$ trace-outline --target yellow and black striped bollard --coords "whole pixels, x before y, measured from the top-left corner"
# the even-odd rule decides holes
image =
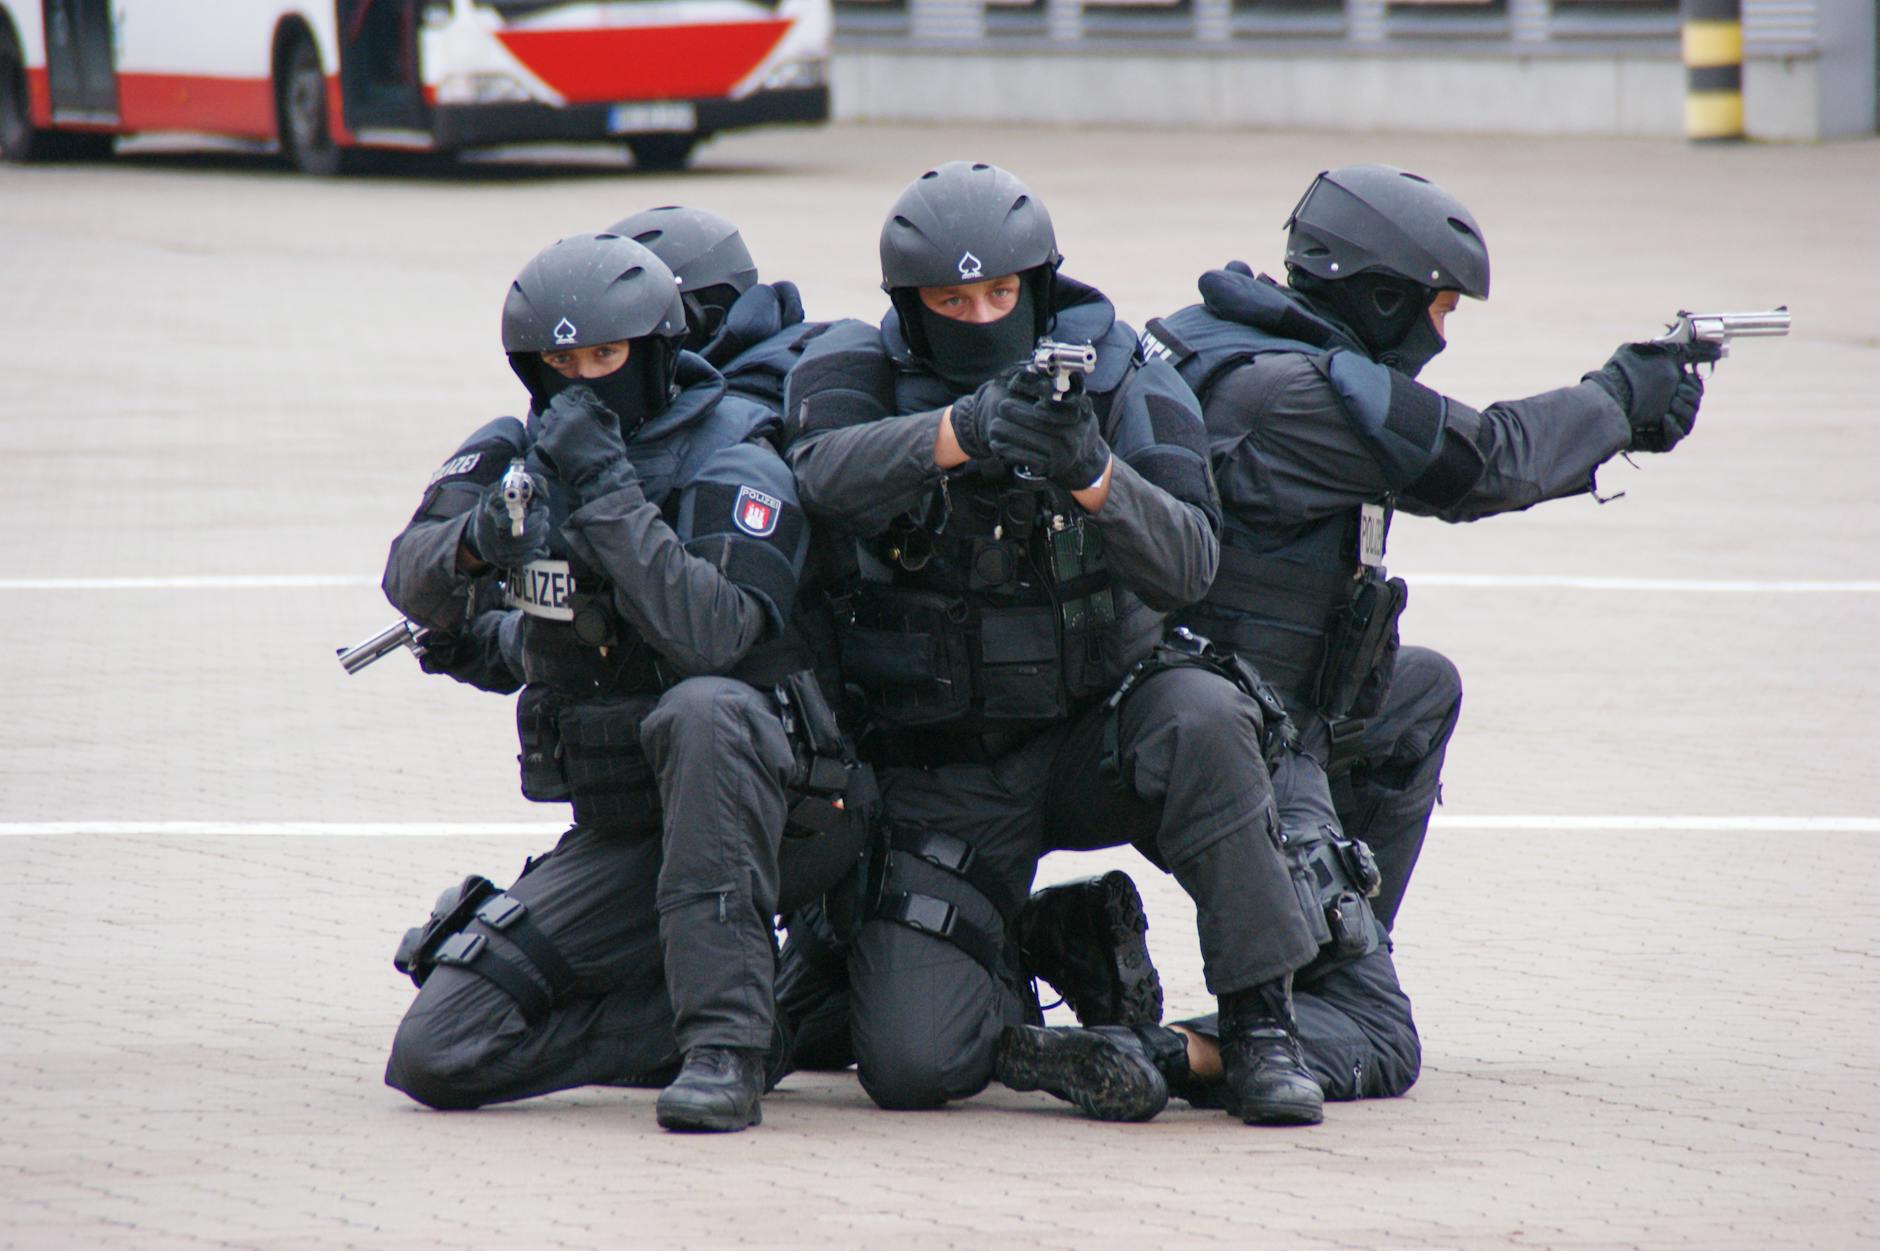
[[[1685,137],[1695,141],[1741,140],[1745,135],[1742,87],[1743,38],[1740,0],[1682,0],[1682,49],[1687,81],[1685,109]]]

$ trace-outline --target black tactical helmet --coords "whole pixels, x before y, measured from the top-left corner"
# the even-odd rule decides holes
[[[630,216],[610,227],[608,232],[633,239],[650,250],[671,268],[679,285],[689,330],[685,343],[687,350],[702,351],[711,343],[736,299],[758,281],[758,270],[734,223],[706,210],[667,205]]]
[[[928,171],[908,185],[891,208],[879,239],[884,290],[948,285],[1020,273],[1043,265],[1055,270],[1060,260],[1050,216],[1041,202],[1014,175],[989,164],[953,161]]]
[[[1453,290],[1483,300],[1489,296],[1490,263],[1481,231],[1469,211],[1450,194],[1421,176],[1390,166],[1373,164],[1349,166],[1320,173],[1288,218],[1287,268],[1327,281],[1340,281],[1364,272],[1392,275],[1432,291]]]
[[[513,281],[502,311],[502,342],[511,364],[539,407],[560,387],[560,379],[539,360],[540,352],[631,340],[644,386],[647,415],[661,411],[668,401],[680,343],[686,334],[685,312],[675,278],[663,262],[643,246],[613,233],[575,235],[561,240],[536,255]]]
[[[1047,333],[1051,321],[1053,278],[1061,261],[1049,212],[1020,179],[991,164],[954,161],[929,170],[907,186],[890,209],[879,240],[883,285],[900,317],[903,331],[915,355],[933,361],[924,326],[928,317],[918,297],[918,288],[953,285],[1021,274],[1033,313],[1032,340]]]
[[[631,239],[649,249],[672,270],[682,292],[690,292],[726,284],[742,294],[758,281],[758,270],[734,223],[707,210],[678,206],[664,206],[639,212],[612,225],[607,232]]]

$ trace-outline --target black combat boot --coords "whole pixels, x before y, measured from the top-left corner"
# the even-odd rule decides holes
[[[1096,1027],[1095,1032],[1111,1039],[1127,1049],[1137,1050],[1154,1065],[1163,1078],[1171,1097],[1183,1099],[1195,1107],[1218,1108],[1222,1106],[1218,1083],[1201,1083],[1193,1075],[1189,1064],[1187,1036],[1175,1029],[1158,1025]]]
[[[670,1130],[713,1132],[735,1131],[761,1123],[761,1097],[766,1081],[766,1050],[758,1049],[700,1046],[687,1053],[680,1073],[658,1098],[656,1112],[658,1124]]]
[[[1019,913],[1016,934],[1027,971],[1051,984],[1085,1026],[1156,1024],[1162,1018],[1163,994],[1159,976],[1150,958],[1144,937],[1148,924],[1139,893],[1127,873],[1116,870],[1103,875],[1048,887],[1031,895]]]
[[[1292,1009],[1291,975],[1220,997],[1220,1044],[1224,1074],[1224,1096],[1227,1109],[1248,1124],[1277,1125],[1316,1124],[1323,1119],[1323,1091],[1304,1065]]]
[[[1018,1091],[1042,1090],[1075,1105],[1092,1118],[1107,1121],[1147,1121],[1159,1113],[1167,1103],[1168,1087],[1155,1065],[1140,1047],[1126,1046],[1092,1029],[1007,1026],[1001,1036],[995,1059],[995,1079]]]

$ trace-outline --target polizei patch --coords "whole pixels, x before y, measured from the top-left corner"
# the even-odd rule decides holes
[[[748,486],[741,486],[734,502],[733,519],[738,528],[753,537],[768,538],[775,530],[782,505],[780,500]]]
[[[467,474],[472,471],[482,458],[482,453],[478,452],[458,456],[448,461],[437,469],[430,478],[427,486],[433,485],[446,478]]]

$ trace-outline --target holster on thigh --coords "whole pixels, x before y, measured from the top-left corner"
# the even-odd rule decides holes
[[[496,889],[488,879],[473,875],[441,893],[427,924],[408,930],[394,957],[394,966],[421,987],[438,965],[460,967],[491,982],[515,1000],[529,1025],[538,1024],[575,985],[575,973],[552,941],[531,920],[524,902]]]

